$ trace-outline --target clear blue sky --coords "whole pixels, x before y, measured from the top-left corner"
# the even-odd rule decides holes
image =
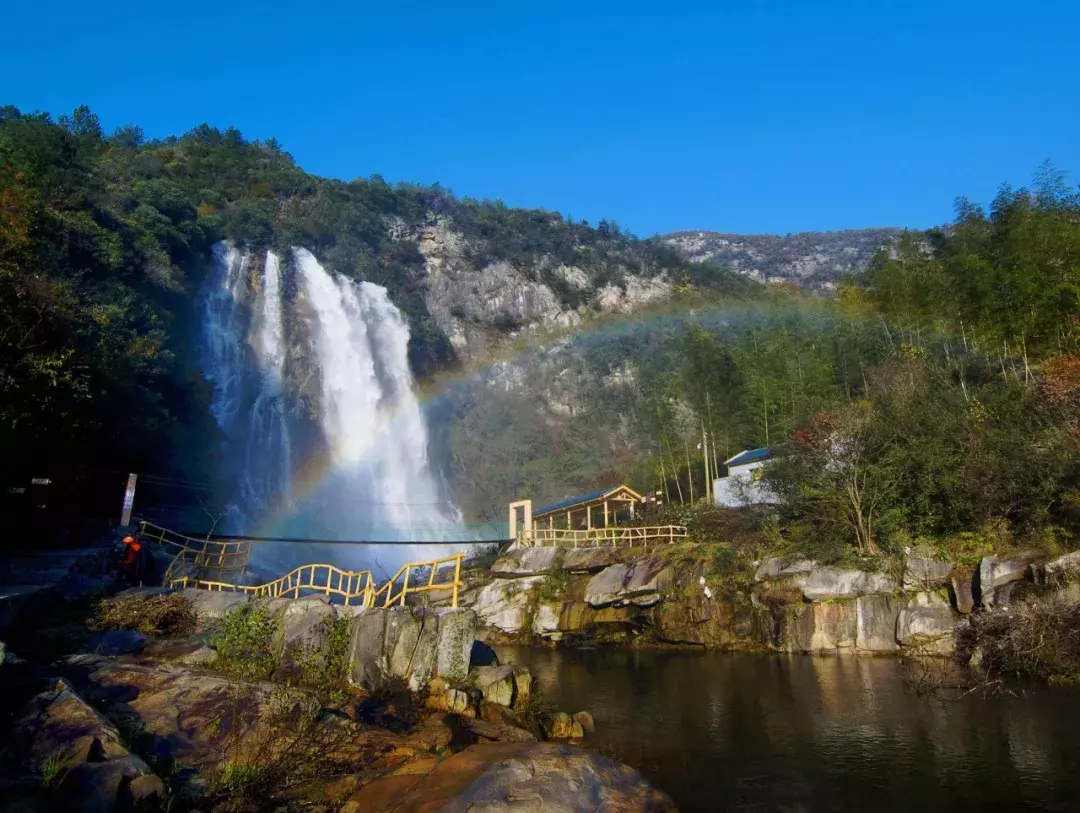
[[[988,202],[1002,181],[1023,184],[1046,157],[1080,180],[1080,2],[948,2],[671,2],[415,2],[288,2],[284,0],[159,3],[23,0],[5,9],[5,46],[0,52],[0,102],[58,113],[89,103],[108,130],[130,121],[152,136],[176,135],[200,123],[238,126],[248,138],[276,137],[310,172],[347,179],[378,173],[391,181],[441,182],[459,194],[503,199],[510,205],[547,207],[594,221],[606,215],[641,235],[680,229],[776,232],[886,225],[922,227],[946,221],[957,194]]]

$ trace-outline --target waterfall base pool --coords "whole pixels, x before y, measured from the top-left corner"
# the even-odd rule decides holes
[[[895,659],[595,650],[565,650],[495,647],[503,662],[529,666],[540,690],[558,710],[593,712],[598,728],[585,745],[631,765],[674,798],[682,813],[731,810],[809,811],[906,810],[932,811],[995,810],[1080,810],[1080,691],[1069,689],[1035,690],[1016,696],[988,699],[972,695],[949,699],[922,696],[905,687],[900,666]]]

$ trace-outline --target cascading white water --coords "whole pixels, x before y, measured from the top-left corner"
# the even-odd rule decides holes
[[[301,287],[313,311],[312,342],[321,377],[321,425],[331,454],[332,470],[323,489],[324,508],[336,512],[336,525],[370,539],[437,540],[461,522],[458,510],[441,495],[427,456],[427,433],[408,362],[409,328],[383,288],[367,282],[356,283],[340,275],[332,277],[306,249],[293,250]]]
[[[224,437],[224,456],[229,460],[226,469],[237,482],[235,509],[244,517],[269,508],[288,496],[291,461],[290,439],[281,386],[285,355],[279,257],[268,252],[256,298],[249,297],[250,253],[223,242],[212,249],[218,273],[205,298],[204,321],[206,374],[213,386],[212,414]],[[241,517],[233,517],[233,524],[243,524]]]
[[[285,353],[280,264],[279,258],[272,252],[267,252],[257,311],[259,324],[255,344],[261,376],[259,390],[252,409],[246,449],[247,456],[244,476],[241,482],[241,494],[246,504],[265,510],[289,497],[291,472],[291,445],[282,390]]]
[[[219,243],[212,246],[217,274],[204,300],[204,331],[206,342],[206,352],[204,363],[207,378],[213,386],[211,412],[218,426],[228,435],[234,424],[241,405],[245,368],[244,353],[245,323],[238,295],[246,275],[250,255],[239,251],[231,244]]]
[[[224,436],[224,472],[235,483],[239,517],[235,530],[253,532],[271,512],[287,535],[389,541],[461,538],[460,513],[442,491],[429,463],[427,431],[408,361],[409,328],[383,287],[330,274],[305,248],[293,249],[292,300],[286,301],[282,259],[268,251],[260,277],[253,278],[249,253],[227,243],[213,247],[218,272],[205,300],[206,375],[214,387],[212,412]],[[317,431],[290,431],[291,423],[302,422],[309,410],[287,410],[287,403],[300,404],[299,381],[309,382],[318,376]],[[390,570],[406,558],[431,558],[451,551],[425,546],[422,557],[407,549],[382,549],[380,563]],[[301,461],[324,474],[300,494],[293,493],[290,472]],[[375,558],[337,549],[319,554],[348,559],[350,564]],[[309,560],[294,550],[276,550],[274,561]],[[289,373],[293,357],[301,358],[301,367]],[[284,314],[294,312],[287,335]],[[307,438],[294,450],[294,437]]]

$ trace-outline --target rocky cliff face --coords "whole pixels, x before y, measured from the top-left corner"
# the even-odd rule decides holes
[[[575,646],[601,644],[690,646],[721,650],[762,650],[794,653],[950,655],[955,649],[955,630],[977,606],[988,609],[1036,595],[1075,600],[1080,582],[1076,575],[1080,552],[1048,561],[1032,552],[984,558],[977,569],[935,559],[927,550],[909,553],[901,574],[822,566],[809,560],[774,558],[759,563],[750,581],[720,577],[710,572],[707,559],[664,547],[651,553],[636,549],[585,549],[525,548],[508,553],[493,564],[482,586],[466,592],[465,600],[476,613],[481,636],[497,642],[544,643]]]
[[[830,290],[841,275],[862,271],[882,244],[899,235],[900,229],[880,228],[829,232],[810,232],[786,235],[743,235],[706,231],[684,231],[665,235],[664,240],[693,261],[714,260],[724,266],[761,282],[776,283],[792,283],[811,290]]]
[[[551,256],[540,256],[530,263],[513,263],[505,259],[484,259],[483,241],[469,238],[455,227],[451,220],[443,217],[412,232],[397,222],[389,226],[398,241],[414,241],[424,261],[426,278],[425,303],[437,326],[447,337],[460,358],[467,362],[483,360],[493,343],[529,331],[574,328],[586,313],[630,312],[644,304],[669,297],[673,287],[667,271],[619,264],[604,267],[604,280],[597,266],[568,265]]]

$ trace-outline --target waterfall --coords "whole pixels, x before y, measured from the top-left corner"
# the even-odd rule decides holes
[[[217,272],[204,300],[204,330],[206,345],[204,364],[206,376],[214,389],[210,409],[216,423],[226,435],[230,433],[241,405],[245,367],[244,358],[244,338],[246,329],[239,296],[250,259],[246,252],[242,253],[230,244],[218,243],[212,249]]]
[[[282,390],[285,351],[279,258],[272,252],[267,252],[257,311],[259,322],[256,345],[259,362],[260,384],[252,410],[247,439],[245,473],[241,486],[241,495],[246,505],[266,509],[289,497],[291,473],[291,445]]]
[[[253,273],[251,254],[227,242],[214,246],[215,274],[204,298],[205,375],[213,387],[211,411],[223,435],[223,475],[231,484],[239,518],[232,529],[256,534],[266,521],[286,536],[391,541],[461,538],[460,513],[444,492],[428,458],[428,432],[408,361],[409,327],[383,287],[329,273],[307,249],[294,248],[288,268],[277,254],[267,251],[261,274]],[[372,564],[377,557],[347,548],[298,551],[296,546],[274,546],[275,569],[290,559],[294,564],[334,559],[352,566]],[[451,550],[426,546],[418,550],[383,548],[380,563],[390,572],[402,561],[443,555]],[[303,463],[309,474],[302,487],[293,481],[292,471]],[[307,399],[310,409],[291,409]]]
[[[408,360],[409,326],[389,298],[385,288],[366,282],[356,283],[340,275],[331,276],[306,249],[293,250],[301,285],[313,313],[311,338],[321,377],[320,425],[328,445],[332,469],[322,492],[324,511],[333,512],[332,525],[343,531],[374,539],[436,540],[461,521],[456,507],[441,495],[427,456],[428,437]]]
[[[223,436],[223,453],[226,475],[236,482],[237,493],[233,497],[232,526],[244,524],[243,518],[272,507],[288,496],[291,467],[290,437],[281,387],[285,353],[279,257],[268,251],[261,278],[252,292],[250,276],[251,255],[229,243],[217,243],[212,249],[217,271],[204,299],[205,373],[213,388],[211,412]],[[212,516],[221,512],[221,507],[207,508]]]

